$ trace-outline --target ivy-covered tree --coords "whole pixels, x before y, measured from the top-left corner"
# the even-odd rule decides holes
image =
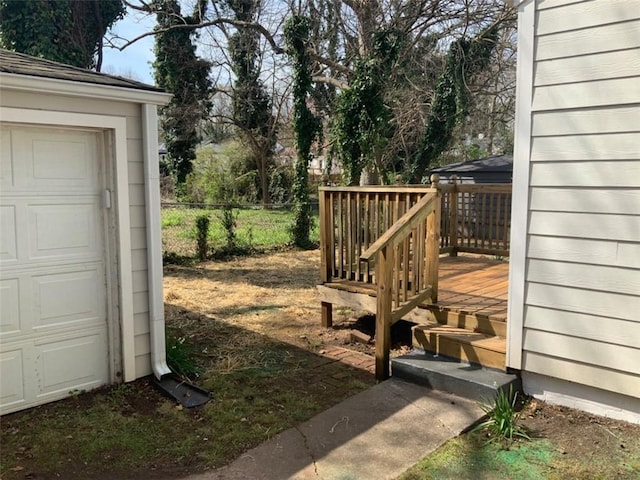
[[[207,0],[199,0],[192,16],[182,16],[179,0],[156,0],[153,5],[157,20],[155,47],[156,59],[154,64],[156,84],[173,94],[171,102],[161,110],[161,125],[171,168],[179,188],[183,185],[192,168],[192,163],[196,156],[196,148],[199,142],[198,126],[201,120],[206,118],[211,108],[212,85],[209,79],[210,63],[197,57],[193,37],[197,35],[197,29],[170,28],[181,25],[194,25],[200,22],[206,10]]]
[[[235,79],[232,94],[233,121],[240,130],[245,143],[251,152],[258,176],[260,193],[264,207],[270,205],[269,176],[273,162],[273,152],[276,141],[276,122],[272,112],[272,101],[260,79],[260,71],[258,60],[260,51],[258,31],[250,26],[255,21],[260,8],[260,0],[226,0],[235,17],[236,32],[229,38],[228,47]]]
[[[122,0],[0,0],[0,46],[3,48],[83,68],[88,68],[100,71],[102,60],[102,39],[109,28],[125,15],[125,7]]]
[[[294,113],[293,124],[297,149],[293,189],[294,205],[294,223],[291,230],[294,244],[301,248],[308,248],[311,244],[309,236],[312,225],[308,180],[308,167],[312,158],[311,149],[321,130],[321,124],[319,120],[310,110],[307,103],[312,90],[311,61],[306,46],[309,40],[310,22],[307,17],[295,15],[290,18],[285,25],[285,41],[288,47],[287,52],[293,59],[293,91]]]
[[[367,167],[383,175],[378,159],[392,133],[391,117],[392,113],[384,100],[388,76],[397,58],[403,39],[401,32],[387,30],[374,33],[370,54],[356,61],[349,87],[340,94],[336,103],[335,118],[332,128],[334,147],[333,153],[341,158],[347,184],[354,185],[359,181],[361,172]]]
[[[406,172],[406,180],[420,182],[429,167],[445,150],[450,144],[456,125],[464,119],[468,112],[469,100],[468,84],[472,78],[489,64],[492,52],[495,46],[498,30],[496,24],[478,34],[474,39],[462,38],[457,40],[452,43],[446,56],[445,69],[436,86],[433,103],[428,115],[427,123],[416,155]]]

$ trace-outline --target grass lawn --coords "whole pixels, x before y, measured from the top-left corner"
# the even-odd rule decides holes
[[[244,452],[282,431],[304,421],[344,399],[372,385],[373,375],[338,362],[326,364],[326,359],[311,352],[179,307],[168,307],[171,320],[168,334],[185,338],[194,349],[196,361],[204,372],[193,382],[213,393],[213,400],[199,408],[185,409],[161,395],[146,379],[104,389],[3,417],[1,434],[0,477],[5,480],[32,478],[101,479],[145,479],[176,477],[224,465]],[[335,377],[342,380],[328,384],[323,380]]]
[[[210,247],[215,256],[216,250],[222,249],[226,242],[226,232],[222,225],[222,209],[195,209],[164,207],[162,211],[162,227],[163,247],[165,254],[187,257],[192,257],[196,255],[196,218],[202,215],[210,217],[209,238]],[[236,235],[239,245],[255,251],[269,251],[286,245],[291,242],[289,228],[295,219],[292,212],[287,210],[239,209],[233,209],[236,219]],[[314,227],[311,232],[310,238],[313,243],[319,242],[318,218],[316,214],[314,218]]]

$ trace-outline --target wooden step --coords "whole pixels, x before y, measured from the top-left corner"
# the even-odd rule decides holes
[[[491,317],[483,316],[471,313],[466,313],[455,311],[435,305],[422,305],[405,315],[406,320],[422,324],[432,324],[436,322],[440,324],[484,334],[491,336],[506,337],[506,329],[507,325],[505,321],[495,319]]]
[[[412,329],[413,346],[435,354],[464,361],[481,366],[505,370],[506,358],[506,341],[504,337],[499,337],[445,325],[416,325]]]

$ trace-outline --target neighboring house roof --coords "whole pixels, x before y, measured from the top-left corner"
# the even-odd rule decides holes
[[[162,92],[163,90],[154,86],[121,77],[96,72],[64,64],[11,51],[0,49],[0,72],[23,75],[73,81],[100,85],[120,87],[157,92]]]
[[[447,174],[460,174],[471,175],[477,172],[500,172],[511,173],[513,169],[513,157],[510,155],[503,155],[501,156],[496,156],[456,163],[447,165],[431,170],[432,173]]]
[[[443,180],[451,179],[455,175],[460,183],[512,183],[513,159],[512,155],[501,155],[451,164],[441,167],[433,169],[430,173],[438,173]]]

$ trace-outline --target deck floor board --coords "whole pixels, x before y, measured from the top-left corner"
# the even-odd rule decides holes
[[[471,255],[461,255],[457,257],[444,256],[440,258],[439,272],[438,300],[437,307],[445,309],[475,315],[489,316],[502,321],[506,321],[509,263],[505,261],[495,260],[491,258]]]

